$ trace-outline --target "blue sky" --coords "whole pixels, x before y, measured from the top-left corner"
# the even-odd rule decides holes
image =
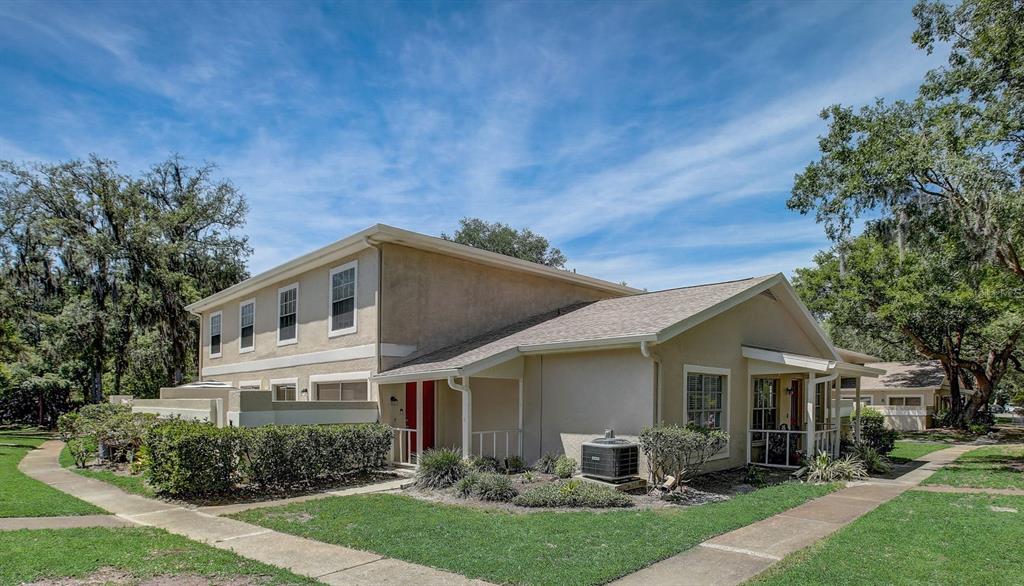
[[[124,171],[136,172],[176,151],[194,162],[211,161],[247,195],[251,210],[246,231],[255,250],[249,269],[257,272],[379,221],[434,235],[452,230],[462,215],[531,227],[562,248],[577,271],[653,289],[784,271],[808,264],[815,251],[828,245],[820,225],[784,208],[794,174],[816,157],[821,108],[835,102],[860,106],[875,97],[911,96],[926,70],[940,63],[912,46],[911,2],[606,2],[583,3],[88,3],[4,2],[0,11],[0,159],[54,161],[96,154],[120,161]]]

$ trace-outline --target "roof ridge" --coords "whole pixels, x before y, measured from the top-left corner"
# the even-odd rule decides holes
[[[655,291],[646,291],[630,296],[619,298],[620,299],[634,297],[640,297],[653,294],[689,289],[734,283],[772,278],[780,273],[773,273],[773,274],[754,276],[736,279],[707,283],[668,288]]]

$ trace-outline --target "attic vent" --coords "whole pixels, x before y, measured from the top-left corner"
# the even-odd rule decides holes
[[[777,301],[777,297],[769,290],[766,290],[760,293],[763,295],[773,300],[773,301]]]

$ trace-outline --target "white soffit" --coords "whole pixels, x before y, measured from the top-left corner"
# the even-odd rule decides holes
[[[829,372],[836,367],[837,362],[833,360],[774,350],[770,350],[746,346],[742,346],[742,353],[744,357],[750,359],[794,369],[825,373]]]

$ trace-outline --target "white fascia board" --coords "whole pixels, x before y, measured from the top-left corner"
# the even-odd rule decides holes
[[[385,373],[374,375],[370,378],[373,382],[381,384],[403,383],[430,380],[435,380],[444,379],[448,377],[462,377],[460,369],[441,369],[443,370],[428,371],[417,373],[390,374]]]
[[[464,376],[469,376],[517,358],[522,355],[519,348],[512,348],[480,360],[465,366],[460,369]]]
[[[572,341],[527,345],[522,345],[517,348],[521,354],[531,354],[552,352],[584,350],[628,346],[642,342],[656,342],[658,337],[654,334],[644,334],[642,335],[628,336],[580,341]]]
[[[778,273],[762,282],[718,303],[660,331],[652,341],[662,343],[694,327],[707,320],[752,298],[780,282],[785,280],[782,274]]]
[[[790,367],[809,370],[815,372],[826,373],[836,369],[836,360],[826,359],[779,351],[769,350],[747,346],[742,346],[742,354],[745,358],[784,365]]]
[[[885,374],[885,370],[861,365],[843,362],[838,362],[836,367],[840,374],[853,374],[861,376],[877,377]]]

